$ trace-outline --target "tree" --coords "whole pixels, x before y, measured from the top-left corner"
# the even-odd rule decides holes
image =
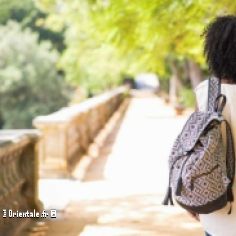
[[[174,68],[173,63],[189,61],[189,70],[194,70],[189,73],[193,85],[201,79],[200,67],[206,68],[205,62],[202,54],[202,34],[205,26],[215,15],[235,12],[236,4],[234,1],[226,0],[220,0],[216,2],[212,0],[155,0],[151,1],[143,0],[135,0],[131,1],[123,0],[82,0],[78,1],[74,0],[67,1],[57,0],[38,0],[37,2],[39,7],[49,13],[48,22],[57,22],[57,25],[64,25],[67,27],[66,36],[67,49],[64,54],[62,66],[65,70],[69,79],[76,80],[85,78],[93,71],[97,72],[97,66],[103,59],[97,51],[103,48],[109,48],[109,60],[104,60],[103,69],[98,71],[105,77],[109,67],[113,67],[118,68],[117,71],[110,71],[110,76],[117,77],[121,71],[133,74],[143,71],[151,71],[156,72],[160,75],[166,75],[168,72],[166,64],[170,63],[169,68]],[[89,63],[88,57],[92,58],[96,63]],[[82,70],[86,72],[81,74]]]
[[[59,51],[63,51],[65,47],[64,42],[64,38],[63,29],[59,31],[53,31],[43,26],[42,22],[48,15],[41,11],[35,6],[34,0],[20,0],[22,1],[14,0],[9,1],[5,0],[0,0],[0,24],[5,25],[9,20],[13,20],[19,22],[23,28],[31,28],[31,30],[38,33],[40,41],[45,40],[49,40],[53,43],[53,47]]]
[[[0,26],[0,84],[0,113],[4,124],[4,128],[27,128],[31,127],[32,119],[36,116],[50,113],[66,105],[68,101],[67,91],[66,86],[63,80],[58,74],[56,67],[58,59],[58,53],[54,50],[52,50],[52,45],[48,42],[44,42],[38,43],[38,35],[27,29],[22,30],[21,26],[15,22],[9,22],[4,26]]]

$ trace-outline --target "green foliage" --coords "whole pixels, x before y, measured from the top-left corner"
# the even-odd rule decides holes
[[[49,40],[53,43],[53,47],[57,49],[58,51],[62,51],[65,47],[64,43],[63,30],[56,32],[46,28],[45,29],[44,25],[42,24],[43,20],[48,16],[37,8],[36,7],[33,0],[20,0],[22,1],[14,0],[9,1],[5,0],[0,0],[0,24],[6,24],[9,20],[13,20],[19,22],[22,26],[24,28],[31,28],[35,33],[36,31],[39,35],[39,40]]]
[[[5,24],[11,16],[12,13],[17,11],[20,13],[25,14],[25,12],[30,12],[31,8],[32,8],[33,4],[32,0],[21,0],[23,1],[13,0],[10,1],[6,0],[0,0],[0,24]],[[21,18],[19,13],[16,18],[18,17]]]
[[[63,2],[60,12],[53,11],[45,23],[51,25],[51,21],[54,23],[52,27],[59,27],[63,24],[67,26],[66,35],[66,40],[67,48],[63,53],[59,66],[65,71],[66,79],[72,83],[78,84],[82,86],[93,93],[97,93],[103,91],[116,85],[120,82],[124,66],[127,63],[119,56],[117,48],[111,44],[104,42],[104,39],[96,29],[96,24],[93,20],[90,4],[83,0],[79,2],[74,1],[73,2]],[[46,1],[48,6],[49,1]],[[49,9],[51,9],[50,5]]]
[[[45,25],[42,23],[47,16],[46,14],[34,8],[31,12],[30,15],[26,15],[22,22],[21,23],[24,28],[29,28],[33,31],[38,33],[39,35],[39,41],[47,40],[51,41],[54,48],[61,52],[65,49],[64,38],[64,33],[63,29],[59,31],[54,31],[43,26]]]
[[[64,53],[61,65],[66,72],[68,79],[79,83],[88,81],[88,85],[99,76],[98,81],[103,80],[99,78],[113,78],[112,82],[117,82],[121,72],[132,74],[144,71],[150,71],[158,73],[161,76],[167,76],[166,65],[168,58],[174,58],[180,61],[187,58],[197,62],[204,66],[204,59],[202,53],[202,35],[204,28],[215,15],[235,12],[236,8],[236,1],[222,0],[217,1],[209,0],[155,0],[151,1],[143,0],[134,0],[130,1],[124,0],[70,0],[66,1],[60,0],[37,0],[37,4],[48,13],[50,13],[47,23],[53,28],[67,26],[66,37],[67,50]],[[102,83],[98,82],[98,86]]]
[[[56,64],[58,60],[58,53],[52,50],[52,45],[48,42],[38,43],[38,35],[30,30],[28,29],[22,30],[21,26],[15,22],[8,22],[8,24],[4,26],[0,26],[0,81],[1,85],[0,90],[0,113],[4,123],[4,128],[26,128],[31,127],[32,119],[36,116],[50,113],[66,105],[68,101],[68,98],[66,94],[66,87],[62,79],[58,74],[56,68]]]

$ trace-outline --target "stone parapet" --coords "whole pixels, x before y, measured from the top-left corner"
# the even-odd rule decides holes
[[[116,89],[95,97],[87,99],[79,104],[69,106],[49,115],[36,117],[33,122],[34,126],[40,130],[42,137],[39,144],[40,174],[42,177],[47,176],[70,176],[75,165],[80,159],[82,155],[86,152],[89,145],[93,140],[114,112],[119,106],[123,100],[124,96],[127,91],[127,87],[121,87]]]
[[[10,217],[9,212],[13,213],[30,211],[31,212],[35,211],[39,212],[42,209],[38,197],[38,163],[35,150],[37,146],[37,142],[39,135],[38,131],[30,130],[2,130],[0,133],[0,208],[1,212],[0,229],[1,235],[14,235],[29,218],[25,217]]]

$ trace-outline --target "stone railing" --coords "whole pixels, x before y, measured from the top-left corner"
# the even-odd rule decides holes
[[[86,151],[89,145],[94,139],[98,133],[98,132],[104,125],[121,103],[127,90],[125,87],[121,87],[114,90],[92,98],[86,100],[80,104],[67,107],[49,115],[37,117],[34,121],[34,126],[38,128],[41,132],[42,136],[39,146],[40,172],[42,177],[47,176],[69,176],[75,165]]]
[[[7,217],[11,211],[17,212],[34,211],[32,210],[39,211],[40,206],[38,198],[37,188],[38,174],[38,167],[37,158],[35,154],[36,143],[38,139],[38,132],[31,130],[4,130],[0,132],[0,212],[1,219],[0,222],[0,235],[14,235],[18,229],[22,227],[27,220],[26,218],[11,218]],[[4,216],[6,214],[6,219]]]

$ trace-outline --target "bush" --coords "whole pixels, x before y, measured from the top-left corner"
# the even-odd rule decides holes
[[[66,105],[68,101],[68,97],[66,93],[66,86],[62,77],[57,74],[56,65],[58,58],[58,53],[52,50],[51,44],[47,42],[38,43],[38,35],[30,30],[28,29],[22,30],[21,26],[15,22],[9,22],[4,26],[0,26],[0,80],[1,84],[0,89],[0,119],[4,128],[28,128],[32,127],[32,119],[36,116],[50,113]]]

